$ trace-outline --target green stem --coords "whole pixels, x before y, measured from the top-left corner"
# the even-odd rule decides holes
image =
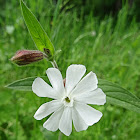
[[[58,140],[61,140],[62,139],[62,135],[63,135],[61,131],[59,133]]]
[[[54,66],[53,67],[58,69],[58,66],[55,60],[54,60],[50,63]]]

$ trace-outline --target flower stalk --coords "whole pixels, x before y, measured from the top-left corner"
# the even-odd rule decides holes
[[[60,131],[59,132],[58,140],[61,140],[62,138],[63,133]]]
[[[51,62],[52,66],[55,68],[59,69],[57,64],[55,60],[54,60],[52,61]]]

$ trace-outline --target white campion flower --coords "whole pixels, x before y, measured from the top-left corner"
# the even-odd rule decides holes
[[[72,120],[76,131],[80,131],[85,130],[90,126],[98,122],[102,116],[102,113],[99,111],[86,104],[103,105],[104,105],[106,101],[106,96],[103,91],[99,88],[97,87],[98,81],[95,73],[91,72],[86,75],[83,79],[81,79],[85,73],[86,69],[84,65],[70,65],[67,70],[66,73],[66,78],[65,87],[64,85],[62,76],[59,70],[55,68],[49,68],[46,72],[49,79],[51,83],[52,87],[46,83],[43,79],[39,78],[35,79],[32,85],[32,89],[35,94],[40,97],[46,97],[55,99],[51,101],[46,103],[42,104],[36,112],[34,116],[35,120],[40,120],[51,114],[52,114],[49,118],[43,125],[43,127],[50,131],[55,131],[59,129],[61,132],[68,136],[71,134],[72,130]]]

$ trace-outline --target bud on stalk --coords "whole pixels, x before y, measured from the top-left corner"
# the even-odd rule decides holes
[[[15,55],[11,58],[11,62],[12,61],[18,65],[21,66],[21,65],[25,65],[35,62],[42,60],[44,56],[43,57],[43,53],[37,50],[21,50],[17,51]]]

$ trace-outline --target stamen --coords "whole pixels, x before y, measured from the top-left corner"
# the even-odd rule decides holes
[[[70,100],[67,96],[65,99],[66,102],[70,103]]]

